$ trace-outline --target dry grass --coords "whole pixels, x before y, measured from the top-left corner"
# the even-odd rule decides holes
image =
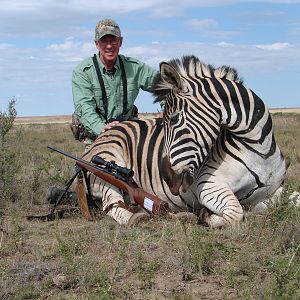
[[[67,124],[71,122],[71,116],[69,115],[62,115],[60,116],[46,116],[26,117],[17,117],[15,121],[15,124],[19,125],[21,124],[25,125],[26,124],[53,124],[53,123],[57,124],[61,123],[63,124]]]
[[[17,117],[14,124],[19,125],[38,124],[70,124],[72,117],[71,115],[61,115],[57,116],[41,116]],[[141,113],[138,115],[142,118],[147,118],[155,116],[153,115],[155,114],[147,113]]]
[[[47,150],[48,144],[80,156],[84,148],[82,144],[73,140],[68,124],[61,124],[29,125],[16,126],[10,135],[8,142],[17,152],[18,165],[17,180],[13,182],[6,197],[0,196],[1,204],[0,208],[1,218],[0,226],[3,230],[2,240],[0,234],[0,299],[260,299],[300,299],[300,229],[300,211],[289,204],[285,195],[282,201],[271,207],[267,215],[249,215],[246,221],[239,228],[216,230],[171,219],[153,219],[137,228],[126,228],[118,225],[109,217],[100,217],[92,222],[85,221],[79,213],[68,214],[62,219],[51,222],[26,221],[26,214],[38,214],[50,212],[45,199],[46,190],[49,185],[62,185],[73,172],[73,162]],[[300,115],[275,113],[273,117],[278,141],[284,154],[291,162],[285,187],[286,192],[300,188],[299,172],[300,156]]]

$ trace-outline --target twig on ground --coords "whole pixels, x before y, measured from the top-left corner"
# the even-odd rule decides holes
[[[4,235],[4,230],[5,229],[1,228],[1,232],[0,245],[0,249],[1,249]]]

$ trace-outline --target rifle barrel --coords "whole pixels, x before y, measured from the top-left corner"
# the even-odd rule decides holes
[[[84,160],[69,153],[59,149],[53,148],[55,147],[48,146],[46,146],[50,149],[54,151],[64,155],[68,157],[83,163],[87,163],[94,166],[94,165],[89,162]]]
[[[119,179],[127,182],[128,180],[132,179],[134,175],[134,171],[130,169],[123,167],[121,167],[116,164],[112,162],[108,162],[98,156],[93,156],[92,161],[92,162],[87,161],[81,158],[75,156],[69,153],[51,146],[48,146],[48,148],[54,151],[64,155],[74,160],[93,167],[106,172],[115,176]]]

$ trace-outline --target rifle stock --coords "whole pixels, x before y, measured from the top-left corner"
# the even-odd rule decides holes
[[[163,201],[156,196],[149,193],[138,187],[136,183],[132,179],[126,178],[123,176],[108,170],[104,167],[99,166],[94,163],[84,160],[64,151],[48,146],[48,148],[64,155],[75,160],[75,164],[82,169],[94,174],[94,175],[115,186],[128,193],[132,201],[138,204],[150,213],[156,215],[165,215],[169,211],[169,207],[167,202]],[[122,167],[118,167],[115,163],[114,165],[123,170],[126,169],[131,176],[133,176],[133,171]],[[93,158],[92,161],[97,161],[98,159]],[[100,158],[104,163],[105,161]]]

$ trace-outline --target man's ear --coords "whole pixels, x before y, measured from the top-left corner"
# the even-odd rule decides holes
[[[160,71],[161,77],[163,81],[165,84],[176,92],[180,92],[181,91],[183,87],[182,85],[182,81],[177,71],[169,64],[165,62],[161,62],[163,63],[160,63]]]
[[[100,51],[100,48],[99,41],[96,41],[95,39],[95,44],[96,48]]]
[[[123,38],[124,37],[120,37],[120,46],[118,47],[121,47],[122,46]]]

